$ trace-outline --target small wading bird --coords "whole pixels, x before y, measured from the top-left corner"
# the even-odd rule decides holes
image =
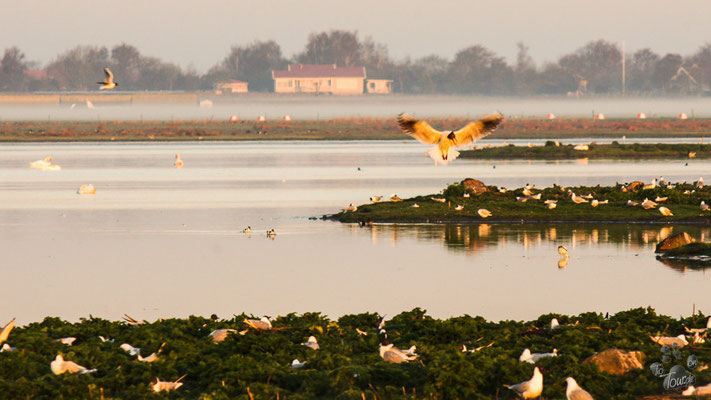
[[[543,388],[543,376],[540,371],[538,367],[534,368],[534,373],[531,379],[514,385],[503,385],[507,388],[513,391],[520,397],[524,399],[533,399],[538,397],[541,395]]]
[[[592,396],[578,385],[574,378],[570,377],[566,378],[567,383],[566,396],[567,400],[594,400]]]
[[[112,89],[119,85],[117,82],[114,82],[114,78],[113,74],[110,70],[109,68],[104,68],[105,80],[96,83],[102,85],[99,89],[101,90]]]
[[[78,190],[77,189],[77,194],[86,195],[95,194],[96,190],[92,184],[82,184]]]
[[[61,355],[57,355],[55,359],[51,362],[50,366],[52,371],[55,375],[59,375],[66,372],[73,373],[79,373],[83,374],[88,373],[93,373],[97,371],[96,369],[88,369],[71,361],[65,361]]]
[[[458,146],[465,146],[493,132],[503,119],[503,116],[499,113],[490,114],[475,122],[471,122],[457,131],[444,132],[434,129],[426,122],[404,113],[399,115],[397,119],[400,129],[425,144],[438,144],[428,151],[429,156],[434,160],[436,164],[439,162],[445,164],[457,158],[460,153],[453,147]]]
[[[249,226],[241,231],[243,232],[241,233],[250,234],[251,232],[251,226]]]
[[[180,154],[176,154],[175,157],[174,165],[176,168],[180,168],[183,167],[184,164],[180,156]]]

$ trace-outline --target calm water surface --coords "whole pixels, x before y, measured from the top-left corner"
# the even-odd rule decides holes
[[[700,160],[682,161],[488,161],[458,160],[448,167],[435,167],[424,155],[426,147],[410,142],[254,142],[244,143],[126,144],[0,144],[0,251],[3,256],[0,290],[6,299],[0,306],[0,321],[16,316],[21,324],[51,315],[73,320],[90,314],[116,320],[125,312],[137,318],[182,317],[192,314],[229,316],[241,312],[276,315],[292,312],[321,311],[333,317],[348,313],[375,311],[391,315],[420,306],[436,317],[469,314],[495,319],[529,319],[548,312],[575,313],[586,311],[612,312],[648,304],[671,316],[690,313],[693,305],[707,312],[711,309],[711,272],[681,264],[667,265],[655,259],[653,245],[671,233],[686,230],[698,239],[709,239],[709,228],[673,226],[603,225],[378,225],[367,228],[308,219],[368,201],[368,196],[397,194],[403,197],[440,191],[446,184],[471,176],[493,185],[516,187],[529,182],[538,185],[607,184],[662,176],[671,181],[693,181],[710,170],[711,162]],[[58,173],[28,169],[28,162],[50,156],[63,168]],[[566,268],[558,268],[557,246],[562,244],[567,246],[572,256]],[[95,196],[77,196],[76,188],[90,182],[98,189]],[[179,170],[172,167],[174,153],[180,153],[186,166]],[[254,229],[251,238],[239,232],[249,224]],[[264,232],[274,227],[277,239],[266,239]]]

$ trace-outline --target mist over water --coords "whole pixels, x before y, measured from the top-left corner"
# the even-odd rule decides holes
[[[711,117],[711,97],[653,98],[632,97],[628,98],[559,98],[523,98],[385,95],[381,96],[315,96],[311,95],[293,96],[258,94],[221,98],[207,93],[198,100],[210,99],[213,103],[211,107],[200,107],[199,103],[142,104],[94,103],[90,109],[86,103],[47,105],[16,105],[0,104],[0,121],[27,120],[87,120],[91,121],[132,120],[226,120],[233,116],[246,120],[251,120],[263,115],[272,120],[281,120],[286,114],[295,119],[311,120],[356,117],[392,117],[404,111],[422,117],[474,117],[497,110],[509,117],[545,117],[549,112],[561,117],[589,118],[595,113],[603,113],[609,118],[635,118],[638,113],[645,113],[648,118],[675,118],[681,113],[687,113],[691,117]]]

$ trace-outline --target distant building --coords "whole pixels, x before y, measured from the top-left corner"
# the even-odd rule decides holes
[[[323,93],[339,95],[348,95],[363,94],[366,75],[365,67],[339,67],[335,64],[317,65],[292,64],[288,66],[287,70],[276,70],[272,71],[272,75],[275,82],[275,93]]]
[[[393,80],[381,79],[366,79],[366,92],[370,94],[392,94],[392,88]]]
[[[31,69],[33,70],[25,70],[24,73],[25,76],[33,80],[37,80],[44,81],[49,79],[48,73],[47,70],[35,69]]]
[[[248,82],[241,81],[237,80],[230,80],[226,82],[222,82],[217,84],[217,90],[225,94],[236,93],[248,93]]]

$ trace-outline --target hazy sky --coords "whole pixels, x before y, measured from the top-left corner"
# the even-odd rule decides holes
[[[281,45],[285,57],[302,51],[310,32],[334,29],[357,30],[362,38],[368,36],[387,45],[392,56],[398,59],[407,56],[417,57],[430,54],[452,57],[458,50],[473,44],[481,44],[514,61],[517,41],[527,43],[535,62],[555,61],[561,55],[575,50],[591,40],[600,38],[616,42],[626,41],[628,51],[649,47],[658,53],[675,52],[690,54],[705,42],[711,41],[711,0],[598,0],[594,1],[558,0],[439,1],[401,0],[265,0],[261,1],[211,0],[0,0],[0,50],[17,44],[30,59],[45,63],[61,52],[80,44],[113,46],[124,42],[134,45],[143,53],[204,71],[224,58],[233,44],[246,44],[257,39],[272,39]]]

